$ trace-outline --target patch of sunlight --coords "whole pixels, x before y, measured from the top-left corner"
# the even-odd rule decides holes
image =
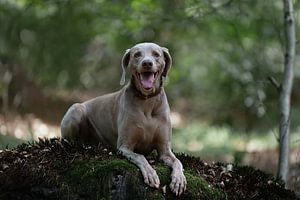
[[[45,137],[49,131],[49,130],[46,124],[43,123],[39,121],[38,123],[34,123],[33,126],[34,133],[40,136]]]
[[[231,137],[231,130],[226,127],[221,127],[209,126],[205,124],[201,123],[194,123],[196,122],[185,125],[185,127],[174,129],[173,140],[174,149],[177,151],[182,151],[193,152],[197,153],[207,149],[217,148],[220,147],[224,147],[228,149],[232,148]]]
[[[2,135],[12,136],[18,139],[25,140],[38,140],[38,138],[44,138],[59,137],[60,135],[60,126],[50,125],[42,121],[41,119],[37,118],[31,114],[28,114],[23,117],[19,116],[17,116],[11,119],[4,119],[4,118],[0,116],[0,131]]]
[[[210,126],[206,124],[197,122],[193,122],[191,123],[185,125],[187,126],[180,126],[180,128],[173,128],[173,139],[172,143],[175,151],[177,151],[202,155],[205,154],[209,155],[222,156],[230,155],[236,152],[249,152],[262,151],[270,149],[274,149],[278,148],[278,142],[276,138],[277,136],[273,129],[267,132],[248,133],[242,132],[238,132],[234,130],[229,127],[223,126],[220,127],[216,126]],[[299,134],[295,133],[298,131],[291,133],[291,148],[292,148],[298,145],[299,147],[300,140]]]
[[[246,138],[244,137],[239,136],[239,137],[232,139],[232,143],[236,150],[239,151],[245,151],[247,144]]]
[[[26,4],[26,0],[2,0],[2,3],[5,3],[13,5],[19,8],[24,8]]]
[[[4,124],[0,124],[0,133],[5,136],[7,133],[7,128]]]
[[[229,140],[230,134],[230,130],[228,128],[222,127],[211,127],[206,130],[206,133],[204,137],[205,144],[209,145],[213,147],[215,147],[223,145]]]
[[[257,139],[254,139],[250,140],[246,146],[246,148],[245,148],[247,152],[251,152],[260,151],[264,150],[266,146],[264,141]]]
[[[194,141],[190,141],[188,144],[188,147],[187,147],[189,151],[200,151],[202,150],[204,146],[202,142],[196,140],[192,140]]]
[[[36,118],[34,119],[33,119],[31,123],[32,123],[32,127],[33,139],[36,140],[39,138],[42,138],[47,137],[45,138],[58,137],[59,135],[59,128],[60,127],[56,126],[49,125],[40,120],[41,119]]]
[[[173,128],[179,128],[182,124],[182,117],[180,113],[176,112],[171,112],[170,115],[171,124]]]
[[[17,127],[14,132],[15,137],[19,139],[22,139],[24,136],[24,132],[18,127]]]
[[[17,123],[15,127],[14,128],[13,132],[14,136],[18,139],[22,139],[26,140],[30,139],[30,135],[26,129],[27,127],[25,123]]]

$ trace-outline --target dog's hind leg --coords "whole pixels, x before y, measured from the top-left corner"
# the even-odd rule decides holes
[[[77,103],[75,103],[69,108],[67,112],[64,116],[61,122],[61,137],[70,140],[76,140],[81,138],[83,136],[80,134],[82,131],[82,129],[86,123],[86,110],[84,105]]]

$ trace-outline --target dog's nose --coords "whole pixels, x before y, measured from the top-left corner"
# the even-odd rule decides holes
[[[142,67],[146,69],[148,69],[152,67],[153,66],[153,62],[151,60],[147,59],[145,60],[143,60],[142,63]]]

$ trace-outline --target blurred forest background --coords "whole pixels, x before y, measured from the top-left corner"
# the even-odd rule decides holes
[[[284,56],[283,6],[281,0],[151,0],[91,0],[87,1],[77,0],[0,0],[0,104],[1,108],[0,119],[0,148],[12,147],[21,142],[35,140],[39,137],[53,137],[59,135],[59,123],[67,109],[73,102],[80,102],[99,95],[118,90],[121,73],[121,59],[124,51],[137,43],[147,41],[155,42],[169,49],[173,58],[173,64],[166,89],[172,112],[173,134],[173,147],[175,151],[182,151],[186,153],[199,156],[206,160],[233,162],[253,165],[271,173],[276,172],[278,143],[278,93],[275,88],[268,80],[268,76],[275,77],[278,81],[282,80]],[[300,57],[299,41],[296,48],[295,77],[292,97],[291,142],[291,169],[300,163]],[[300,1],[295,1],[296,30],[299,38],[300,22]]]

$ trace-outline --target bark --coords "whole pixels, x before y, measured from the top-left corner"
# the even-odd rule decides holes
[[[280,89],[279,106],[280,112],[279,135],[280,133],[279,140],[280,144],[279,161],[278,166],[277,177],[282,179],[285,182],[287,182],[289,167],[289,155],[290,133],[290,123],[291,115],[290,117],[291,110],[290,101],[293,83],[294,71],[295,43],[296,45],[295,30],[295,26],[293,6],[292,0],[283,0],[284,8],[284,18],[285,42],[286,44],[284,62],[284,72],[282,84]]]

